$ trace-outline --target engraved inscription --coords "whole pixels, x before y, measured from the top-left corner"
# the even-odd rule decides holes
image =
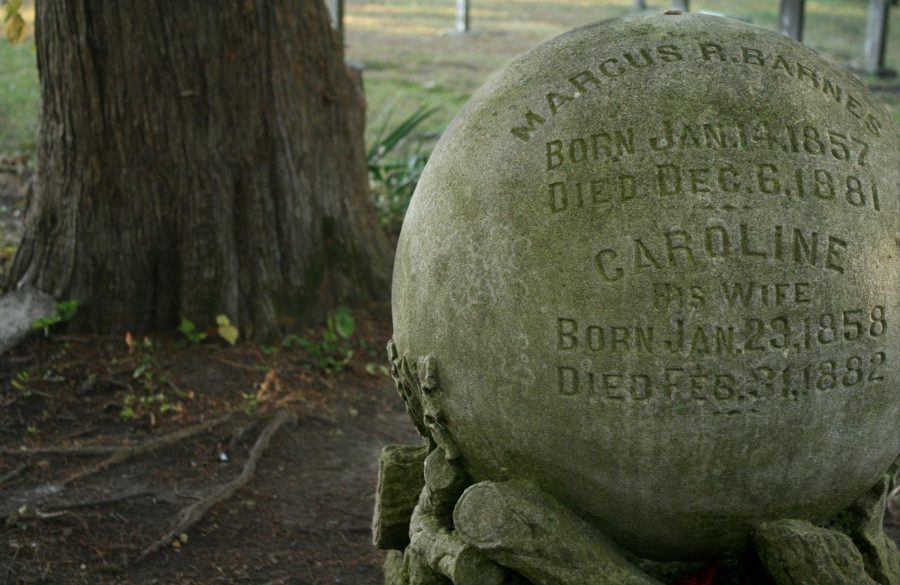
[[[579,163],[606,160],[618,161],[627,155],[635,155],[634,129],[628,128],[624,130],[601,131],[585,137],[579,137],[563,140],[553,140],[546,143],[547,171],[554,170],[568,164],[578,165]]]
[[[705,123],[693,123],[682,121],[664,120],[658,130],[642,132],[633,128],[617,129],[605,129],[587,136],[556,139],[546,142],[546,167],[548,171],[575,167],[583,163],[602,161],[618,161],[637,152],[673,152],[683,150],[758,150],[799,154],[830,159],[864,167],[868,165],[869,143],[862,138],[833,129],[821,128],[806,124],[774,126],[760,120],[744,125],[738,125],[722,120]]]
[[[749,205],[775,197],[881,212],[882,208],[881,192],[877,181],[863,175],[843,174],[820,168],[768,163],[758,163],[743,169],[731,164],[712,166],[685,166],[667,162],[657,164],[648,172],[610,173],[580,180],[550,182],[545,189],[548,207],[553,214],[586,209],[604,210],[646,200],[651,197],[661,201],[670,201],[680,197],[693,196],[704,197],[717,196]]]
[[[863,122],[865,128],[878,136],[882,131],[882,124],[868,106],[864,105],[861,96],[854,94],[835,80],[828,77],[826,73],[809,66],[801,61],[787,58],[779,54],[757,48],[743,46],[739,47],[725,47],[719,44],[709,42],[698,44],[703,61],[713,61],[763,69],[787,76],[820,91],[824,97],[844,106],[852,115]]]
[[[802,228],[778,225],[760,226],[740,222],[737,226],[728,224],[710,225],[700,230],[691,231],[679,228],[673,228],[660,233],[632,238],[630,243],[601,248],[594,256],[596,272],[601,282],[610,283],[621,281],[629,275],[683,268],[717,259],[752,259],[790,263],[800,266],[815,266],[832,273],[843,274],[850,244],[842,238]]]
[[[686,356],[723,355],[737,355],[745,353],[773,352],[783,355],[808,351],[828,346],[876,340],[884,335],[888,327],[885,306],[877,305],[871,308],[855,308],[800,316],[783,314],[772,317],[754,316],[731,322],[680,318],[673,321],[648,324],[617,322],[585,322],[569,316],[557,317],[555,323],[555,346],[560,353],[580,352],[587,355],[604,353],[677,354]]]
[[[809,304],[813,299],[812,293],[813,285],[808,282],[766,282],[746,281],[742,282],[722,281],[718,287],[701,284],[684,285],[678,282],[655,282],[651,284],[652,306],[657,309],[680,309],[689,308],[698,309],[703,308],[710,302],[731,307],[776,307],[801,306]]]
[[[804,86],[814,89],[824,99],[841,106],[860,122],[861,128],[877,137],[883,133],[883,122],[875,113],[877,109],[860,94],[855,93],[824,71],[769,50],[744,46],[727,46],[712,42],[700,42],[694,45],[666,44],[629,51],[599,59],[596,68],[581,71],[561,81],[558,88],[543,95],[542,101],[529,108],[521,115],[520,122],[509,130],[518,139],[527,142],[551,118],[583,96],[623,77],[688,60],[708,66],[741,67],[756,69],[773,75],[786,76]]]
[[[783,152],[802,153],[807,155],[828,157],[840,161],[847,161],[860,166],[866,166],[869,149],[868,143],[860,138],[830,129],[822,129],[809,125],[790,125],[775,127],[760,121],[744,126],[719,123],[694,124],[665,120],[661,132],[649,138],[649,146],[656,151],[666,151],[696,149],[731,149],[742,150],[753,149]]]
[[[563,397],[583,397],[609,403],[620,402],[645,403],[654,402],[707,404],[739,409],[724,412],[728,414],[756,410],[756,406],[766,402],[797,400],[810,396],[835,391],[858,391],[884,382],[888,359],[887,351],[882,350],[871,353],[851,355],[799,365],[790,364],[748,366],[727,370],[695,364],[679,365],[660,365],[657,369],[638,372],[621,369],[602,371],[568,365],[556,365],[556,393]]]

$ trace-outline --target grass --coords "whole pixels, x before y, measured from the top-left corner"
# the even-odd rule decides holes
[[[400,118],[423,106],[440,108],[423,126],[423,133],[436,136],[482,83],[515,56],[573,26],[630,13],[633,0],[480,0],[473,2],[472,33],[462,36],[452,34],[455,4],[452,0],[346,0],[347,57],[365,66],[370,128],[377,128],[385,112],[393,108]],[[0,153],[13,151],[30,152],[34,150],[39,97],[33,37],[29,35],[34,5],[28,2],[22,12],[29,24],[26,42],[14,46],[0,41]],[[807,3],[806,44],[846,64],[858,63],[862,57],[867,3],[860,0],[811,0]],[[772,29],[776,28],[778,0],[691,0],[692,9],[721,12]],[[900,9],[894,8],[888,46],[887,64],[900,68]],[[900,123],[900,82],[879,83],[879,93]],[[668,8],[668,0],[649,0],[652,11]]]
[[[6,41],[5,28],[0,24],[0,57],[0,154],[32,154],[35,148],[38,120],[39,90],[34,39],[32,34],[34,13],[33,3],[29,2],[22,8],[22,14],[28,24],[24,32],[23,42],[12,44]],[[0,9],[0,15],[5,13]]]
[[[454,23],[454,2],[450,0],[346,0],[346,40],[348,57],[364,64],[370,120],[394,104],[398,112],[411,111],[420,106],[434,106],[442,108],[424,127],[433,134],[444,127],[474,91],[493,73],[513,58],[539,43],[578,25],[630,13],[633,0],[480,0],[472,3],[472,33],[463,37],[450,33]],[[847,65],[861,62],[868,4],[860,0],[810,0],[807,4],[805,39],[807,45]],[[720,12],[771,29],[777,29],[778,0],[691,0],[691,9]],[[887,63],[900,70],[900,9],[894,8],[889,34]],[[877,82],[885,90],[878,92],[900,124],[900,83]],[[668,0],[649,0],[650,10],[661,11],[669,6]]]
[[[0,153],[33,153],[36,141],[39,99],[39,90],[36,67],[35,47],[32,39],[12,46],[3,39],[0,43]]]

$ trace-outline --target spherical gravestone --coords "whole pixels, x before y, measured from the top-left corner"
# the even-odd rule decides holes
[[[467,472],[476,480],[530,479],[631,551],[652,559],[699,558],[732,553],[747,545],[754,524],[785,517],[820,521],[841,510],[877,481],[900,451],[900,221],[900,153],[897,129],[879,102],[843,68],[784,36],[732,20],[704,15],[670,14],[628,17],[577,28],[544,44],[509,65],[476,94],[446,132],[431,159],[410,205],[398,246],[392,287],[396,351],[412,364],[430,355],[439,379],[431,381],[432,423],[455,441]]]

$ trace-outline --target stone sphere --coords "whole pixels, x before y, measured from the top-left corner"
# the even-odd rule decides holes
[[[851,503],[877,481],[900,452],[900,261],[900,151],[897,128],[883,106],[843,68],[787,37],[727,18],[680,13],[626,17],[577,28],[537,47],[494,76],[469,102],[442,137],[413,197],[398,244],[393,285],[393,316],[397,352],[411,360],[431,355],[440,381],[433,398],[473,480],[529,479],[632,551],[657,560],[703,558],[733,553],[748,545],[754,524],[783,517],[822,521]]]

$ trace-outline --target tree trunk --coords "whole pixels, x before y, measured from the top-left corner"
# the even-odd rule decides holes
[[[287,323],[320,315],[330,306],[388,296],[391,250],[369,203],[363,139],[365,105],[360,74],[345,67],[342,48],[323,1],[264,0],[233,2],[158,0],[101,3],[91,0],[37,1],[37,43],[42,102],[36,190],[27,219],[26,232],[11,271],[9,285],[15,289],[30,284],[60,299],[79,299],[83,303],[71,325],[74,330],[101,333],[172,328],[183,315],[201,326],[212,324],[216,315],[225,314],[248,336],[259,338],[277,335]]]

